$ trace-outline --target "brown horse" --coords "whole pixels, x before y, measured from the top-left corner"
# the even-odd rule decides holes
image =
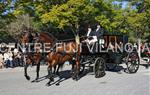
[[[63,66],[64,63],[67,61],[72,62],[72,58],[74,57],[72,55],[64,55],[60,53],[57,53],[57,52],[51,52],[47,55],[47,58],[48,60],[47,60],[49,64],[48,64],[48,70],[53,68],[52,67],[54,67],[54,72],[53,73],[55,75],[56,74],[59,75],[59,68]],[[48,72],[48,75],[50,75],[50,72]],[[57,67],[57,71],[56,71],[56,67]],[[55,73],[55,71],[57,72]],[[51,70],[52,73],[52,70]],[[58,67],[57,66],[58,66]]]
[[[60,65],[61,65],[65,64],[63,63],[67,61],[72,62],[74,61],[76,63],[72,64],[72,75],[73,73],[72,78],[76,80],[80,79],[79,78],[80,66],[79,60],[80,52],[80,48],[78,44],[76,44],[75,40],[73,40],[71,41],[58,43],[56,43],[55,47],[54,47],[52,52],[49,53],[47,57],[48,57],[48,73],[49,83],[48,81],[47,85],[50,85],[54,80],[52,72],[52,68],[56,66],[57,65],[58,65],[58,69],[56,70],[59,70]]]
[[[48,48],[44,50],[47,52],[43,52],[48,54],[50,51],[50,47],[51,49],[52,45],[53,47],[56,40],[52,35],[46,32],[42,32],[38,34],[37,33],[31,33],[31,31],[27,32],[25,32],[23,36],[22,34],[21,41],[21,43],[25,45],[26,50],[28,49],[29,45],[29,43],[38,43],[37,45],[42,44],[43,47],[44,43],[46,43],[46,45]],[[36,69],[37,74],[36,79],[31,82],[35,82],[38,81],[39,76],[40,64],[40,60],[42,59],[41,52],[42,51],[40,51],[42,47],[40,46],[36,46],[35,50],[36,49],[34,52],[28,52],[28,51],[25,53],[26,57],[24,61],[25,61],[24,72],[24,74],[27,80],[30,80],[30,78],[27,73],[27,70],[28,66],[34,63],[37,65],[37,71]],[[54,74],[56,70],[56,66],[54,66]],[[59,65],[57,69],[57,75],[59,70]],[[34,36],[32,35],[34,34]]]
[[[42,44],[45,44],[43,46],[48,47],[48,48],[45,49],[46,50],[46,52],[44,51],[45,53],[47,53],[46,55],[48,55],[48,53],[52,52],[51,50],[55,48],[57,42],[63,42],[63,41],[59,41],[52,35],[50,33],[47,33],[47,32],[42,32],[39,34],[37,39],[38,39],[38,42],[42,43]],[[62,64],[54,65],[54,72],[53,73],[55,74],[55,71],[57,75],[59,75],[59,69]],[[72,42],[72,41],[75,42],[75,40],[71,39],[70,41],[68,40],[69,42],[71,41]],[[57,71],[56,71],[56,67],[57,67]],[[50,59],[48,58],[47,59],[50,60],[51,58]],[[70,61],[68,60],[68,61]],[[74,47],[75,48],[75,47]],[[62,51],[62,50],[61,51]],[[60,52],[60,51],[59,51]],[[49,62],[49,61],[48,61]],[[59,62],[60,63],[60,62]],[[58,67],[57,66],[58,66]]]
[[[48,47],[46,48],[42,49],[46,51],[43,51],[47,56],[49,52],[50,53],[51,52],[51,48],[55,46],[56,41],[57,43],[57,39],[55,39],[55,37],[49,33],[45,32],[41,32],[38,36],[38,38],[36,39],[38,43],[42,43],[42,46]],[[56,69],[57,65],[55,65],[54,68],[54,72],[53,72],[55,75],[55,71],[58,76],[59,74],[59,69],[60,65],[59,64],[56,72]],[[45,60],[47,61],[50,60],[46,58]]]
[[[78,79],[79,77],[78,76],[80,68],[79,59],[79,52],[75,52],[73,51],[77,49],[76,48],[77,44],[76,44],[75,40],[69,41],[65,46],[65,48],[64,50],[64,47],[59,48],[58,50],[54,52],[54,51],[55,50],[51,51],[50,52],[51,48],[56,49],[54,46],[56,45],[57,39],[56,39],[50,34],[45,32],[41,32],[38,36],[35,36],[33,37],[30,32],[25,33],[22,37],[21,42],[25,44],[28,49],[28,44],[26,43],[39,42],[43,44],[45,43],[49,43],[48,46],[50,48],[45,48],[48,50],[46,50],[47,52],[45,53],[49,53],[48,56],[48,72],[49,78],[50,80],[48,84],[50,84],[53,80],[52,67],[54,67],[54,73],[56,69],[57,64],[58,65],[57,72],[58,74],[59,67],[66,61],[72,61],[73,57],[75,59],[75,63],[77,64],[73,65],[72,69],[74,76],[73,74],[73,79],[79,80]],[[27,68],[30,64],[35,63],[36,63],[37,67],[37,76],[35,80],[33,81],[37,81],[39,77],[40,61],[41,59],[40,52],[32,53],[32,54],[27,52],[27,54],[26,52],[27,57],[25,61],[26,61],[24,72],[25,70],[25,76],[27,80],[30,80],[30,78],[27,73]],[[66,49],[67,52],[63,51],[65,50]],[[36,41],[33,40],[36,39]]]
[[[48,38],[47,41],[48,43],[48,39],[51,44],[51,48],[52,46],[51,50],[47,56],[48,62],[48,78],[50,79],[48,83],[46,84],[50,85],[51,82],[54,81],[52,70],[53,66],[54,68],[54,72],[56,67],[58,64],[57,73],[58,71],[60,66],[64,64],[65,61],[70,61],[71,63],[74,58],[75,64],[72,65],[72,69],[73,77],[72,75],[73,79],[79,80],[77,79],[79,79],[79,75],[78,77],[80,69],[79,58],[80,54],[79,50],[80,51],[79,45],[78,43],[77,45],[75,40],[71,40],[66,42],[62,41],[59,41],[59,44],[58,41],[50,34],[48,34],[43,32],[43,33],[40,34],[38,38],[40,42],[41,40],[43,43],[44,39]]]
[[[29,43],[33,43],[34,42],[34,38],[30,31],[23,34],[25,35],[22,35],[21,40],[21,44],[23,44],[25,48],[26,52],[24,53],[24,57],[26,56],[26,58],[24,58],[24,59],[25,63],[24,68],[24,75],[28,81],[29,79],[30,81],[30,77],[27,73],[27,70],[28,66],[34,64],[32,63],[36,64],[37,68],[36,69],[37,74],[35,80],[31,81],[33,82],[37,81],[39,77],[40,65],[41,55],[38,48],[36,48],[35,52],[31,52],[30,50],[30,52],[26,50],[29,48]]]

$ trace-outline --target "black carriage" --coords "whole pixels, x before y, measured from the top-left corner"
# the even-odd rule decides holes
[[[105,72],[106,68],[110,70],[111,69],[113,69],[119,64],[125,63],[127,66],[127,71],[130,73],[135,73],[137,72],[139,67],[140,61],[137,51],[128,43],[128,37],[125,35],[103,35],[99,40],[98,42],[91,45],[87,44],[82,44],[82,50],[80,58],[80,62],[83,68],[82,71],[83,71],[86,64],[91,65],[93,65],[93,70],[96,78],[101,77],[105,75]],[[111,46],[114,46],[114,48],[113,50]]]

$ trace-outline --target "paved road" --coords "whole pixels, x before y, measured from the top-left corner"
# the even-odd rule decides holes
[[[65,66],[62,73],[61,77],[61,81],[59,86],[55,85],[55,84],[49,87],[45,86],[45,84],[49,81],[43,77],[47,74],[46,67],[47,66],[43,66],[41,67],[40,76],[42,77],[38,83],[30,83],[32,82],[26,80],[23,75],[23,68],[7,69],[0,70],[0,95],[150,95],[150,70],[140,66],[138,73],[134,74],[128,74],[122,71],[118,73],[116,72],[107,71],[105,76],[103,78],[95,79],[93,73],[89,73],[84,76],[78,81],[77,82],[72,80],[69,75],[70,66]],[[29,67],[29,73],[31,77],[32,75],[31,79],[32,81],[35,77],[35,67]],[[55,81],[59,80],[59,78],[55,78]]]

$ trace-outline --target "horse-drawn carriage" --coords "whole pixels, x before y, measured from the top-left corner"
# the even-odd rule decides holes
[[[82,45],[82,49],[80,58],[80,62],[83,67],[82,72],[84,69],[84,67],[87,63],[89,66],[93,64],[93,70],[95,74],[95,77],[101,77],[105,75],[105,70],[106,68],[110,69],[114,69],[118,64],[125,63],[127,65],[127,69],[129,73],[136,73],[138,70],[140,62],[138,54],[131,45],[131,44],[128,43],[128,37],[124,35],[103,35],[99,40],[98,42],[91,45],[85,44],[87,45]],[[111,67],[109,66],[110,64],[111,66]]]
[[[129,73],[136,73],[139,67],[140,61],[139,62],[139,57],[137,53],[130,44],[126,44],[128,43],[127,37],[123,35],[104,35],[100,37],[97,42],[93,43],[94,44],[82,43],[81,41],[87,37],[81,37],[79,41],[79,39],[69,40],[65,42],[63,41],[59,41],[51,35],[49,35],[49,33],[42,32],[35,37],[31,38],[31,33],[29,32],[24,34],[22,38],[21,42],[26,44],[24,45],[28,48],[27,44],[25,43],[39,42],[45,45],[45,43],[51,43],[49,44],[50,48],[47,56],[48,58],[48,77],[50,80],[48,83],[49,86],[51,82],[54,81],[53,72],[52,74],[52,70],[53,66],[54,68],[58,65],[62,64],[66,61],[70,61],[74,60],[75,65],[73,65],[72,70],[73,78],[78,80],[79,76],[78,76],[81,69],[79,68],[82,67],[83,67],[82,71],[84,71],[85,64],[90,64],[88,65],[94,64],[94,70],[95,76],[96,78],[101,77],[105,75],[106,63],[119,64],[124,62],[127,66],[127,71],[128,69]],[[31,54],[27,52],[27,57],[25,61],[26,62],[25,67],[25,75],[26,79],[30,80],[30,78],[27,73],[27,69],[28,65],[33,63],[33,62],[37,64],[37,76],[35,80],[37,81],[39,77],[39,72],[41,56],[40,52],[35,52],[30,55]],[[61,42],[61,46],[63,43],[65,47],[59,47],[59,44],[56,43]],[[81,43],[79,43],[80,40]],[[39,51],[39,49],[36,50]],[[123,48],[126,47],[125,49]]]

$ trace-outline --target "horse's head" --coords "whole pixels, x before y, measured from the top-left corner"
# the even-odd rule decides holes
[[[32,44],[38,42],[36,37],[37,35],[33,32],[24,32],[21,37],[21,38],[20,42],[23,47],[23,50],[20,50],[24,52],[29,48],[32,49],[34,49],[34,44]]]
[[[40,40],[38,33],[27,32],[23,34],[21,40],[22,43],[35,43],[39,42],[39,38]]]
[[[21,38],[21,43],[25,43],[23,44],[28,43],[32,43],[33,39],[33,37],[31,33],[30,32],[27,32],[23,33],[23,34]]]

